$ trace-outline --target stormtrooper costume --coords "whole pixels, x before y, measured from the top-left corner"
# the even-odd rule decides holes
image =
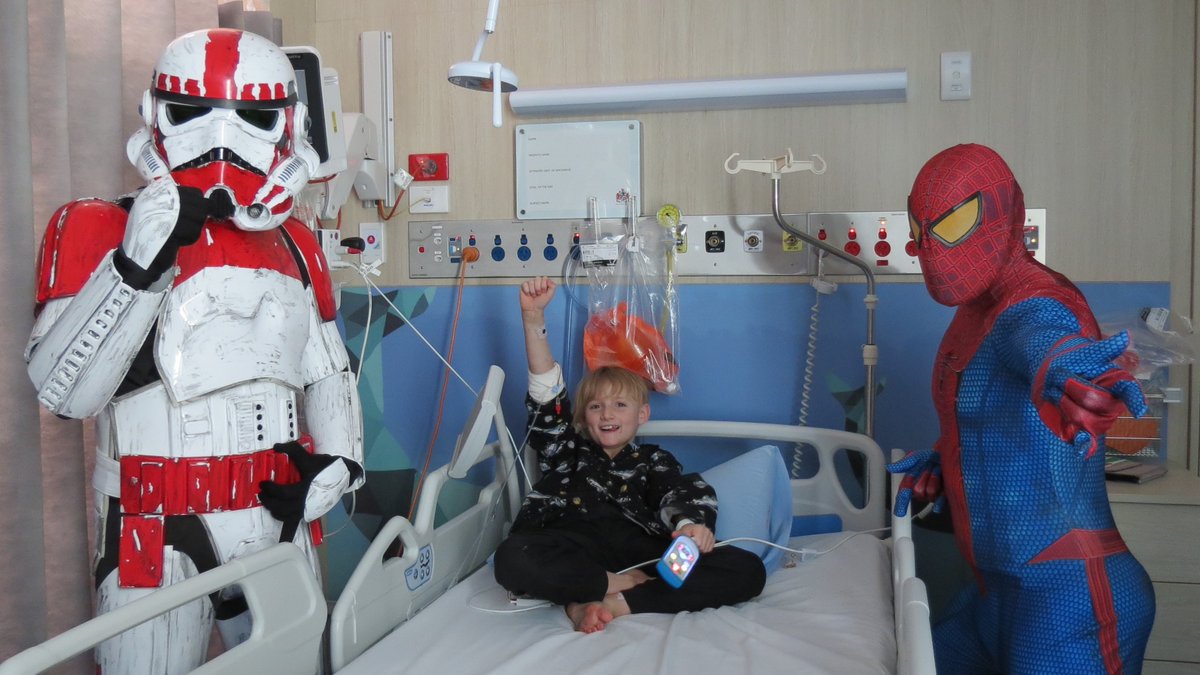
[[[62,417],[96,419],[98,448],[94,484],[99,523],[95,573],[100,613],[111,611],[155,590],[282,541],[292,541],[315,563],[319,518],[363,480],[361,414],[354,378],[336,325],[334,294],[325,259],[310,229],[290,216],[294,199],[317,167],[317,155],[305,139],[306,107],[297,100],[295,77],[285,53],[265,38],[232,29],[191,32],[170,43],[161,57],[140,108],[145,124],[128,142],[128,156],[148,183],[141,191],[114,202],[85,198],[60,207],[47,228],[38,265],[37,320],[25,356],[41,404]],[[103,643],[96,652],[100,673],[184,673],[203,662],[215,618],[228,648],[248,636],[249,615],[242,600],[226,591],[192,603]]]

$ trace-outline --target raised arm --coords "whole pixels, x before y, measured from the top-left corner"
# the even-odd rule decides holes
[[[525,337],[527,359],[530,373],[536,375],[548,373],[553,369],[556,363],[550,349],[547,337],[544,312],[546,307],[554,297],[556,286],[554,281],[546,277],[536,277],[522,283],[520,289],[520,304]]]

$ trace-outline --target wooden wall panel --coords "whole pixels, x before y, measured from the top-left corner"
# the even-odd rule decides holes
[[[1193,175],[1195,0],[1029,0],[998,3],[985,0],[741,0],[502,0],[497,31],[485,47],[484,60],[499,60],[518,74],[522,88],[805,73],[907,67],[910,83],[907,103],[636,115],[644,129],[644,212],[670,201],[689,213],[749,213],[770,211],[770,182],[764,177],[725,174],[722,161],[733,151],[748,157],[777,156],[791,146],[798,156],[819,153],[830,163],[826,175],[791,174],[783,179],[784,211],[903,209],[912,178],[925,159],[948,145],[969,140],[993,145],[1010,162],[1025,190],[1028,205],[1048,209],[1050,265],[1079,281],[1189,281]],[[633,117],[514,118],[506,108],[504,129],[490,126],[490,97],[451,86],[445,80],[448,65],[469,58],[483,23],[486,0],[274,0],[271,10],[282,19],[287,42],[314,44],[341,75],[345,109],[358,109],[358,32],[388,29],[395,36],[396,154],[402,163],[410,152],[450,152],[452,213],[428,219],[513,218],[513,128],[517,123]],[[939,53],[969,49],[975,62],[973,99],[962,103],[938,100]],[[391,232],[385,284],[408,284],[404,236],[409,215],[402,210]],[[347,225],[375,216],[352,202],[345,213]]]

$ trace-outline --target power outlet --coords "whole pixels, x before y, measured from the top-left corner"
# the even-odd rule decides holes
[[[449,213],[449,186],[418,186],[414,185],[408,192],[410,199],[410,213],[414,214],[423,213]]]
[[[331,268],[337,263],[341,262],[341,234],[339,230],[333,229],[317,229],[316,233],[325,257]]]
[[[364,265],[368,265],[377,261],[381,263],[386,262],[386,245],[384,224],[380,222],[362,222],[359,228],[359,236],[364,240],[364,248],[360,257],[360,262]]]

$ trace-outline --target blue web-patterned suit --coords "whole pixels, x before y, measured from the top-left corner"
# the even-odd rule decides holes
[[[889,468],[907,474],[897,494],[896,513],[906,512],[910,496],[949,504],[958,546],[977,581],[955,601],[933,636],[939,670],[946,674],[1139,673],[1154,614],[1154,593],[1144,569],[1128,551],[1114,525],[1105,488],[1100,438],[1125,407],[1137,417],[1145,412],[1145,399],[1131,374],[1114,365],[1129,343],[1125,333],[1104,340],[1080,291],[1063,276],[1036,261],[1024,247],[1024,196],[1008,165],[993,149],[968,143],[939,152],[920,169],[908,199],[909,223],[927,289],[935,301],[957,309],[937,351],[932,386],[940,429],[935,449],[917,451]]]
[[[1058,300],[1033,297],[1001,312],[960,375],[952,348],[940,352],[934,381],[945,387],[957,379],[956,396],[934,396],[953,405],[953,410],[940,410],[954,420],[960,443],[939,442],[946,492],[954,511],[957,540],[975,571],[978,583],[962,592],[935,631],[935,648],[940,673],[1138,673],[1154,614],[1154,596],[1147,575],[1116,533],[1105,489],[1101,451],[1085,458],[1074,444],[1060,438],[1044,424],[1029,392],[1047,353],[1064,337],[1081,335],[1080,320]]]

